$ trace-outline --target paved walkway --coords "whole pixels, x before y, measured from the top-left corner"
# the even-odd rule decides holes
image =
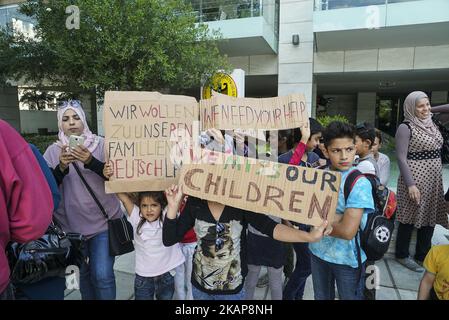
[[[384,259],[380,260],[376,264],[380,272],[380,288],[377,294],[377,300],[415,300],[417,296],[417,292],[422,275],[422,273],[412,272],[396,262],[393,257],[392,252],[389,252]],[[133,289],[134,281],[134,252],[117,258],[115,265],[115,271],[117,286],[117,299],[122,300],[134,299]],[[437,225],[432,241],[433,244],[449,244],[449,231]],[[270,293],[267,286],[262,288],[256,288],[255,297],[256,300],[270,300]],[[306,283],[304,298],[306,300],[313,300],[313,292],[312,279],[310,276]],[[80,294],[78,290],[66,290],[66,300],[80,300]],[[411,245],[411,252],[413,252],[415,242],[416,236],[414,236]],[[266,269],[262,269],[261,276]],[[394,248],[394,241],[391,247],[389,248]]]
[[[422,274],[411,271],[399,264],[394,259],[394,254],[395,234],[390,245],[390,249],[384,258],[376,263],[380,271],[380,287],[377,294],[377,300],[416,300],[417,293]],[[134,252],[129,254],[117,257],[115,265],[115,271],[117,287],[117,299],[122,300],[134,299],[133,287],[134,285]],[[449,231],[438,225],[437,224],[432,240],[432,244],[449,244]],[[255,299],[260,300],[270,299],[270,293],[267,286],[262,288],[256,288]],[[304,296],[304,300],[313,300],[313,292],[312,279],[310,276],[307,281]],[[80,294],[78,290],[66,290],[66,300],[76,300],[80,299]],[[449,166],[446,164],[443,170],[444,190],[449,187]],[[398,172],[394,169],[391,173],[391,177],[389,185],[395,191]],[[409,252],[413,255],[416,241],[416,229],[413,234]],[[396,167],[396,164],[392,164],[392,168]],[[266,272],[264,267],[261,273]]]

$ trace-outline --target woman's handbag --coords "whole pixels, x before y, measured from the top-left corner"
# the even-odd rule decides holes
[[[82,250],[84,245],[85,239],[83,235],[76,233],[65,233],[56,222],[54,219],[44,235],[39,239],[22,244],[15,242],[9,243],[6,249],[9,264],[11,271],[11,282],[15,285],[23,285],[35,283],[45,278],[59,276],[64,277],[67,266],[74,265],[80,267],[84,259]]]
[[[79,168],[76,163],[72,163],[79,176],[101,211],[108,224],[109,250],[109,254],[112,256],[116,256],[128,253],[134,251],[133,240],[133,229],[131,224],[129,223],[124,215],[122,217],[115,219],[109,219],[109,218],[104,208],[99,201],[91,188],[81,173]]]

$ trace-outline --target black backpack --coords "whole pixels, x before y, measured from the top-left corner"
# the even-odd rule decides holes
[[[381,259],[387,251],[391,240],[394,228],[394,218],[396,210],[396,197],[393,191],[390,190],[381,184],[377,176],[370,174],[363,174],[357,170],[353,170],[348,176],[344,185],[344,196],[346,202],[351,191],[357,180],[361,177],[366,177],[371,184],[372,188],[372,194],[375,208],[373,212],[369,214],[365,228],[362,231],[359,226],[358,234],[360,234],[360,243],[359,245],[357,234],[355,238],[359,265],[359,268],[361,264],[361,257],[360,246],[364,251],[368,260],[373,261]]]

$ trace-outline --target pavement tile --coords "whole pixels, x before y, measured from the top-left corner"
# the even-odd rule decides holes
[[[399,300],[398,294],[396,290],[396,289],[393,288],[380,286],[380,287],[376,292],[376,300]]]
[[[379,284],[380,286],[393,287],[393,283],[390,275],[387,269],[384,259],[380,260],[375,262],[375,266],[379,268],[379,275],[378,273],[379,279]]]
[[[420,282],[423,275],[423,273],[414,272],[406,268],[397,262],[393,259],[385,259],[391,271],[394,283],[398,289],[401,289],[417,291],[419,287]]]
[[[64,301],[65,300],[81,300],[81,295],[79,290],[66,290],[65,295]]]
[[[135,274],[130,275],[132,274],[121,272],[116,272],[118,271],[115,272],[117,291],[116,289],[116,294],[117,300],[127,300],[134,299],[134,284]]]
[[[256,287],[254,295],[254,300],[264,300],[267,295],[268,297],[268,292],[266,291],[269,291],[268,286],[262,288]]]
[[[417,291],[413,291],[401,289],[399,289],[399,292],[401,296],[401,300],[417,300]]]
[[[119,256],[116,258],[114,266],[114,270],[131,274],[135,274],[135,251],[132,252],[121,256]]]
[[[115,271],[116,283],[116,300],[127,300],[134,299],[134,280],[135,276],[128,273],[120,272]],[[65,290],[65,300],[81,300],[81,295],[79,290]]]

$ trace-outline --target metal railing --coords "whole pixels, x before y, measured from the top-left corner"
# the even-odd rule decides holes
[[[314,5],[314,10],[317,11],[329,10],[345,8],[359,7],[375,5],[386,5],[395,3],[408,2],[419,1],[423,0],[315,0]]]
[[[274,0],[270,1],[258,0],[230,0],[226,1],[218,0],[190,0],[192,7],[197,18],[197,22],[203,22],[225,20],[263,16],[264,4],[268,2],[274,2]]]
[[[279,0],[200,0],[186,0],[191,4],[197,22],[207,22],[256,17],[263,17],[274,33],[277,42],[279,30]]]

